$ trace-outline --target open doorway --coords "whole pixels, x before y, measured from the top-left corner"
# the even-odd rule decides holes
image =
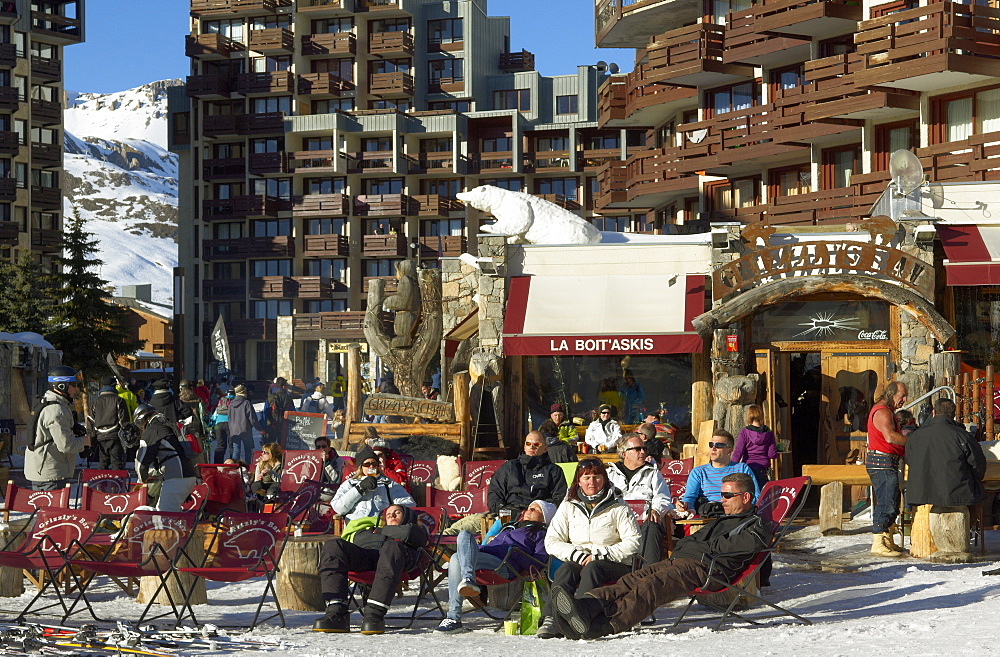
[[[821,354],[817,352],[793,352],[784,354],[789,360],[789,389],[791,400],[791,447],[794,471],[801,472],[802,465],[819,463],[820,404],[822,397],[822,367]]]

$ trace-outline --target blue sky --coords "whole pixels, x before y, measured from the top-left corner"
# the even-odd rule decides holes
[[[188,72],[188,62],[184,54],[184,36],[189,30],[189,2],[185,0],[90,0],[86,5],[86,42],[66,48],[64,59],[65,88],[70,91],[104,93],[124,90],[155,80],[185,77]],[[632,51],[596,49],[593,44],[593,0],[489,0],[488,8],[490,15],[511,15],[511,49],[517,51],[525,49],[535,54],[537,70],[546,75],[573,74],[577,65],[595,63],[599,60],[614,61],[626,72],[632,69]]]

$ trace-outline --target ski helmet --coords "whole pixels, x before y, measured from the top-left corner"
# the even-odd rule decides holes
[[[141,430],[145,429],[151,419],[157,414],[157,410],[152,406],[148,404],[139,404],[136,408],[133,414],[133,423]]]
[[[68,395],[68,389],[70,385],[80,385],[80,377],[79,372],[70,366],[62,365],[50,368],[47,379],[49,384],[50,389],[64,395]]]

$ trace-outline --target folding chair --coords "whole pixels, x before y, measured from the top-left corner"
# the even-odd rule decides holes
[[[283,453],[283,459],[280,486],[279,491],[294,494],[302,483],[306,481],[321,482],[325,455],[324,450],[288,450]]]
[[[710,564],[705,584],[694,590],[685,608],[673,625],[675,627],[682,622],[694,622],[719,619],[712,631],[718,631],[727,619],[734,617],[755,625],[762,619],[789,616],[807,625],[812,624],[809,620],[767,600],[754,591],[757,575],[767,556],[773,553],[778,543],[787,533],[806,502],[811,485],[811,477],[802,477],[766,482],[758,501],[758,513],[772,528],[772,537],[768,547],[756,554],[738,575],[730,583],[716,568],[717,559],[724,554],[714,556]],[[738,613],[734,610],[744,596],[774,609],[777,613],[755,616],[751,618],[745,614]],[[702,617],[684,620],[695,599],[721,613],[720,616]],[[732,601],[725,607],[713,601],[712,595],[727,591],[733,594]]]
[[[265,512],[274,513],[283,513],[288,514],[291,523],[305,519],[308,511],[319,501],[323,488],[321,484],[315,481],[305,480],[299,486],[297,490],[282,503],[265,505]]]
[[[469,491],[488,488],[493,475],[505,461],[501,460],[493,460],[489,461],[468,461],[463,464],[463,479],[465,491]]]
[[[661,474],[665,477],[669,475],[686,475],[690,473],[693,468],[694,458],[692,458],[677,460],[665,460],[661,462],[660,469]]]
[[[216,523],[216,531],[201,563],[193,567],[177,567],[176,571],[187,573],[213,581],[234,583],[262,576],[266,582],[250,628],[276,617],[281,619],[281,627],[285,627],[285,618],[276,594],[274,579],[288,535],[289,519],[286,513],[237,513],[228,511],[222,513]],[[178,624],[187,616],[198,626],[190,600],[195,587],[191,587],[186,593]],[[277,612],[263,619],[259,619],[269,591],[273,597]],[[183,559],[194,562],[183,550]]]
[[[209,489],[208,485],[204,483],[200,483],[195,485],[185,502],[181,506],[181,511],[200,511],[208,499],[209,493]]]
[[[11,511],[32,514],[37,510],[44,508],[65,509],[69,508],[71,493],[71,486],[67,485],[63,488],[51,491],[35,491],[17,486],[8,481],[3,511],[4,515],[4,522],[9,522]]]
[[[83,469],[80,474],[79,481],[82,491],[82,486],[89,484],[91,487],[106,493],[117,493],[129,490],[130,484],[130,473],[126,470]]]
[[[547,581],[548,564],[539,560],[515,546],[511,546],[508,550],[501,563],[494,569],[479,569],[475,571],[476,583],[480,586],[499,586],[520,583],[522,587],[526,584],[537,581]],[[518,610],[523,602],[523,598],[520,594],[502,617],[494,615],[484,605],[477,601],[473,601],[485,615],[492,619],[502,621],[497,629]],[[514,567],[512,560],[516,558],[528,561],[528,567],[520,570]]]
[[[59,605],[66,614],[68,608],[62,592],[56,582],[68,561],[92,536],[100,517],[97,512],[54,508],[39,508],[34,514],[30,527],[17,532],[0,552],[0,565],[26,571],[39,570],[38,580],[28,576],[39,589],[17,617],[17,622],[22,622],[28,613],[37,613]],[[58,601],[42,607],[34,612],[30,612],[33,606],[50,587],[55,591]]]
[[[137,582],[139,577],[156,577],[160,582],[136,623],[161,618],[173,613],[179,625],[181,619],[178,605],[184,600],[174,600],[167,583],[174,566],[193,535],[197,522],[197,514],[193,512],[162,512],[151,510],[136,510],[124,521],[121,532],[115,537],[114,548],[106,551],[101,558],[71,559],[69,563],[75,568],[92,573],[106,575],[131,595],[133,587],[123,585],[121,581]],[[87,596],[87,591],[94,578],[81,578],[78,596],[62,619],[63,624],[81,601],[95,620],[106,621],[97,616]],[[147,619],[147,615],[162,590],[165,593],[172,610]],[[82,556],[88,556],[89,552],[84,548],[77,553]]]
[[[145,506],[147,502],[147,489],[145,485],[139,486],[136,490],[110,493],[94,488],[89,483],[83,485],[80,506],[80,510],[95,511],[110,518],[121,518],[131,513],[141,506]]]
[[[441,509],[447,517],[453,520],[472,514],[485,514],[489,512],[489,508],[487,504],[488,489],[484,488],[468,491],[442,491],[427,485],[426,490],[426,503],[428,507]],[[480,535],[484,536],[488,528],[485,516],[481,524]]]
[[[201,480],[208,488],[208,495],[204,508],[206,514],[214,516],[226,509],[237,512],[247,512],[247,495],[248,491],[245,485],[244,470],[242,466],[237,464],[197,464]]]
[[[408,478],[411,483],[422,484],[428,484],[433,483],[437,473],[437,465],[436,461],[428,460],[414,460],[410,465],[408,472]]]
[[[436,516],[440,516],[442,510],[428,507],[411,507],[411,510],[418,514],[418,520],[427,531],[429,537],[427,547],[417,548],[417,561],[413,568],[402,573],[401,583],[408,583],[417,579],[418,585],[415,601],[409,617],[385,617],[389,620],[407,620],[407,625],[391,629],[409,629],[418,616],[418,610],[421,602],[429,595],[433,600],[437,610],[444,618],[444,611],[435,590],[436,584],[440,581],[440,577],[432,577],[432,573],[436,570],[443,572],[433,556],[437,551],[437,544],[441,536],[437,532],[440,522]],[[355,590],[360,589],[362,594],[360,603],[351,594],[351,599],[359,610],[363,609],[374,580],[376,571],[348,571],[348,580],[355,585]],[[421,617],[433,610],[426,610]]]

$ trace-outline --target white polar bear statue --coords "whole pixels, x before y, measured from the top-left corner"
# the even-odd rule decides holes
[[[555,204],[527,193],[509,191],[490,185],[483,185],[456,195],[459,200],[479,210],[491,213],[496,219],[495,223],[480,227],[483,232],[506,235],[509,243],[552,244],[593,244],[602,242],[602,236],[599,230],[586,220]]]

